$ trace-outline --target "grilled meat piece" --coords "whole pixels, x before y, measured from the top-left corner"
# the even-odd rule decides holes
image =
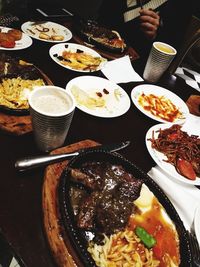
[[[82,198],[80,202],[80,208],[77,217],[77,223],[80,228],[87,230],[95,229],[105,233],[110,234],[125,227],[134,209],[133,201],[139,197],[142,184],[142,181],[134,178],[132,174],[126,172],[122,166],[104,162],[86,162],[78,169],[71,169],[71,176],[72,180],[82,184],[88,189],[89,188],[91,192],[87,196]]]
[[[42,77],[38,69],[32,64],[26,62],[17,58],[12,57],[4,53],[3,53],[1,54],[0,55],[0,78],[13,78],[20,77],[23,79],[29,79],[34,80]]]
[[[15,29],[11,29],[8,31],[8,35],[13,37],[15,41],[20,40],[22,37],[22,32],[19,30]]]
[[[104,187],[107,186],[112,189],[116,184],[115,180],[116,180],[117,176],[121,175],[118,169],[112,168],[114,169],[109,168],[106,163],[92,162],[88,162],[90,163],[86,163],[79,169],[73,169],[71,170],[71,174],[72,180],[82,184],[87,188],[91,190],[103,190]],[[112,178],[115,177],[115,179]]]
[[[138,198],[141,188],[142,183],[138,180],[130,182],[124,182],[120,184],[116,187],[114,191],[110,192],[106,192],[104,196],[100,201],[97,207],[96,216],[96,220],[98,225],[100,229],[102,229],[104,233],[109,234],[113,234],[114,230],[118,230],[122,229],[127,225],[130,215],[134,212],[134,208],[133,201]]]
[[[77,223],[80,228],[89,230],[94,229],[94,223],[96,207],[98,202],[98,196],[99,196],[98,192],[93,192],[91,195],[86,197],[82,203],[80,207],[80,210],[78,216]]]
[[[116,38],[116,34],[112,32],[112,31],[100,26],[92,25],[87,25],[84,29],[85,33],[87,33],[93,36],[94,37],[104,38],[108,38],[110,40]]]
[[[93,190],[98,186],[98,177],[97,177],[94,175],[88,174],[87,171],[76,169],[72,169],[71,172],[71,176],[73,181],[83,184],[86,188]]]
[[[123,182],[119,187],[118,189],[117,196],[119,197],[120,201],[127,201],[132,203],[135,200],[139,197],[142,184],[141,180],[135,179],[132,178],[132,181],[127,182]]]

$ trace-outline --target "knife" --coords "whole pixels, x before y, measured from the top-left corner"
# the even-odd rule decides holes
[[[123,142],[116,143],[105,145],[100,145],[93,147],[81,149],[77,151],[71,153],[67,153],[52,155],[46,155],[30,157],[21,158],[15,162],[15,168],[19,171],[23,171],[28,170],[46,165],[62,161],[68,158],[76,156],[86,151],[96,151],[100,150],[103,151],[114,152],[122,149],[126,147],[130,144],[130,141],[125,141]]]

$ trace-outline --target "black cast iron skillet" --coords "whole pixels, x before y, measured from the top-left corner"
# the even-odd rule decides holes
[[[78,18],[74,19],[74,24],[73,26],[74,30],[78,36],[88,43],[94,45],[95,47],[104,51],[106,51],[116,54],[114,53],[120,54],[124,53],[127,49],[128,48],[127,45],[122,49],[117,47],[113,47],[98,41],[94,38],[88,35],[87,33],[90,28],[95,27],[100,27],[101,29],[105,28],[105,30],[110,30],[108,29],[107,29],[103,26],[98,24],[98,22],[97,21],[88,19],[89,20],[79,18],[77,19]]]
[[[82,163],[90,161],[104,161],[116,164],[122,165],[126,171],[131,173],[134,177],[143,181],[154,194],[165,209],[167,213],[171,219],[173,221],[179,236],[180,246],[181,267],[188,267],[192,266],[191,259],[191,253],[189,245],[188,236],[185,228],[182,221],[179,216],[169,199],[157,184],[145,173],[132,163],[127,160],[119,154],[115,153],[106,152],[99,150],[101,151],[90,151],[83,153],[76,157],[71,160],[62,174],[60,179],[59,188],[59,205],[61,216],[61,221],[63,225],[65,231],[69,237],[74,248],[76,253],[85,267],[96,267],[95,263],[87,250],[88,238],[88,232],[81,230],[77,227],[74,215],[69,192],[73,182],[70,181],[70,173],[69,168],[75,168],[79,167]]]
[[[30,80],[42,79],[43,80],[45,85],[51,85],[53,84],[49,78],[38,68],[34,65],[33,64],[23,65],[25,66],[19,64],[18,61],[22,58],[17,58],[9,56],[5,54],[1,54],[3,55],[0,55],[0,62],[2,59],[2,65],[4,69],[4,64],[9,64],[8,73],[6,74],[2,73],[1,67],[0,70],[0,82],[4,79],[10,79],[19,77],[25,80],[29,79]],[[29,108],[25,109],[19,108],[11,108],[0,104],[0,112],[2,112],[9,115],[21,116],[22,115],[28,115],[29,113]]]

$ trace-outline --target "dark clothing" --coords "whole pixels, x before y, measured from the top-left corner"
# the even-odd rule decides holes
[[[119,31],[129,45],[130,44],[138,52],[141,57],[147,57],[150,51],[153,41],[162,41],[167,43],[173,46],[178,50],[182,44],[187,27],[193,14],[197,16],[199,15],[199,0],[191,0],[189,4],[188,1],[178,0],[169,0],[161,6],[159,8],[159,14],[162,21],[162,25],[160,25],[156,39],[152,40],[147,39],[144,35],[140,28],[139,21],[139,17],[133,20],[126,23],[124,23],[123,13],[124,13],[126,1],[114,0],[104,0],[101,7],[99,14],[99,21],[108,27],[111,27]]]
[[[118,30],[121,35],[129,45],[131,45],[139,54],[144,56],[145,57],[148,55],[151,48],[152,44],[153,41],[148,39],[143,33],[140,28],[140,24],[139,17],[125,23],[123,14],[127,9],[126,2],[125,0],[121,1],[117,0],[110,0],[108,1],[104,0],[101,7],[99,14],[99,22],[110,28]],[[164,5],[158,9],[161,10],[165,4],[163,4]]]
[[[194,13],[194,10],[193,1],[190,1],[190,3],[184,3],[187,1],[177,0],[169,0],[168,3],[162,13],[163,26],[158,35],[157,39],[162,40],[160,41],[166,42],[178,49],[181,47],[187,28],[190,22],[191,18]]]

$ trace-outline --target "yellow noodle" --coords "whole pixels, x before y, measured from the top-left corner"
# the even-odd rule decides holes
[[[159,261],[153,258],[153,254],[151,249],[147,249],[140,243],[140,239],[136,236],[134,232],[126,229],[126,230],[110,236],[109,238],[105,235],[104,241],[104,245],[98,245],[90,242],[88,250],[93,258],[97,265],[101,267],[133,267],[131,266],[140,267],[144,266],[147,267],[155,267],[159,266]],[[144,250],[144,256],[142,257],[137,251],[138,246],[141,246],[141,250]]]
[[[24,90],[28,90],[31,91],[36,86],[40,86],[44,85],[44,81],[41,79],[31,80],[27,80],[20,78],[22,77],[16,77],[18,78],[13,78],[9,79],[9,78],[2,79],[1,83],[0,84],[0,105],[5,106],[9,108],[15,108],[28,109],[29,106],[28,103],[27,97],[23,95]]]

